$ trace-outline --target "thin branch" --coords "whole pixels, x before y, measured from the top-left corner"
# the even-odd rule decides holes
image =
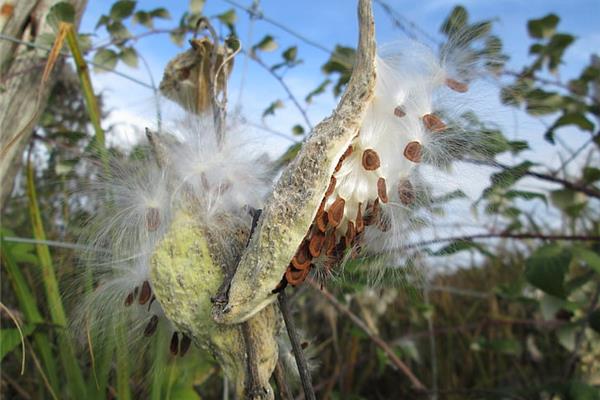
[[[293,396],[287,383],[283,366],[280,358],[276,364],[274,372],[274,376],[276,384],[278,389],[279,395],[280,400],[292,400]]]
[[[387,343],[376,334],[357,316],[345,306],[340,303],[332,294],[325,289],[321,289],[319,285],[310,279],[307,279],[310,285],[336,308],[337,311],[350,318],[353,323],[368,335],[368,336],[389,358],[393,365],[401,371],[410,381],[414,389],[421,392],[428,390],[424,385],[414,374],[411,370],[396,354]]]
[[[295,324],[291,315],[287,298],[284,290],[282,290],[278,296],[279,305],[285,324],[288,333],[299,372],[300,377],[303,388],[304,389],[305,399],[310,400],[316,400],[315,394],[313,389],[311,376],[308,367],[307,362],[300,344]]]

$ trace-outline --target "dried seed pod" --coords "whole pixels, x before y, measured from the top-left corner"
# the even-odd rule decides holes
[[[410,141],[406,146],[403,153],[406,158],[411,161],[415,163],[417,163],[421,162],[422,152],[422,148],[421,144],[417,141]]]
[[[172,355],[177,355],[179,351],[179,340],[178,333],[176,332],[174,332],[171,339],[169,348]]]
[[[149,207],[146,211],[146,227],[148,231],[152,232],[157,230],[160,225],[160,213],[158,208],[153,207]]]
[[[388,201],[387,188],[385,178],[381,177],[380,177],[377,182],[378,197],[380,198],[383,203],[387,203]]]
[[[345,200],[339,196],[330,207],[328,211],[328,219],[329,217],[328,224],[335,228],[340,224],[342,219],[344,215]]]
[[[330,196],[334,192],[336,184],[336,179],[333,175],[330,180],[330,183],[325,193],[324,197],[326,198]]]
[[[468,84],[463,82],[461,82],[451,78],[447,78],[444,83],[451,89],[455,91],[460,93],[464,93],[468,91]]]
[[[322,232],[318,231],[315,231],[311,237],[308,248],[309,248],[309,253],[310,253],[312,257],[319,257],[321,253],[321,250],[323,246],[325,238],[325,236]]]
[[[432,132],[440,132],[445,130],[446,129],[446,125],[445,124],[439,117],[434,114],[427,114],[423,116],[423,121],[425,128],[431,131]]]
[[[139,304],[143,305],[147,303],[150,299],[152,295],[152,291],[149,283],[147,280],[143,282],[138,300]]]
[[[155,332],[157,328],[159,320],[159,319],[157,315],[153,315],[146,326],[144,330],[144,336],[147,337],[152,336]]]
[[[347,229],[345,237],[345,241],[346,247],[351,247],[355,238],[356,234],[356,229],[355,231],[354,223],[350,221],[348,221]]]
[[[304,270],[308,268],[312,259],[308,247],[308,242],[305,240],[298,249],[296,253],[291,262],[294,267],[299,270]]]
[[[285,274],[286,279],[290,285],[295,286],[303,282],[307,276],[311,268],[307,268],[303,270],[299,270],[293,267],[289,268],[288,268]]]
[[[394,114],[395,116],[400,118],[405,116],[406,114],[403,107],[401,106],[396,106],[394,110]]]
[[[179,355],[182,357],[186,354],[189,349],[191,345],[191,338],[188,336],[184,334],[182,334],[182,339],[180,344],[180,348]]]
[[[380,167],[380,160],[379,156],[375,150],[371,149],[367,149],[363,152],[362,159],[362,165],[365,170],[369,171],[373,171]]]
[[[359,234],[364,231],[364,222],[361,209],[361,205],[359,202],[358,207],[357,215],[355,219],[355,223],[356,233]]]
[[[412,205],[414,202],[416,197],[412,183],[407,179],[400,181],[398,188],[398,193],[399,199],[402,204],[406,206]]]

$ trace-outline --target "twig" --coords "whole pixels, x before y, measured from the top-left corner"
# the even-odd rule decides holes
[[[279,398],[282,400],[292,400],[293,396],[288,385],[287,384],[283,367],[280,358],[276,364],[274,372],[274,376],[278,390],[279,394]]]
[[[246,386],[245,390],[246,394],[246,398],[250,399],[263,398],[264,396],[264,391],[260,383],[258,368],[258,359],[254,343],[251,332],[250,326],[248,322],[241,323],[242,334],[246,350],[247,360],[247,365]]]
[[[284,319],[285,324],[292,347],[305,395],[305,399],[310,400],[316,400],[315,394],[312,385],[312,381],[306,359],[303,353],[295,326],[295,324],[291,316],[287,298],[284,289],[278,295],[279,306]]]
[[[350,318],[353,323],[368,335],[371,340],[381,349],[382,349],[389,358],[393,365],[401,371],[411,382],[414,389],[421,392],[427,391],[427,389],[424,385],[414,374],[410,369],[395,353],[386,342],[373,332],[371,330],[362,320],[346,307],[339,302],[334,296],[325,289],[321,289],[313,280],[307,279],[310,285],[336,308],[336,310]]]

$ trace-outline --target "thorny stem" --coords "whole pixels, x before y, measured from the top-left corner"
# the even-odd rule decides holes
[[[278,296],[279,307],[283,316],[286,327],[298,369],[306,400],[316,400],[315,394],[313,389],[311,376],[308,367],[307,362],[302,349],[300,343],[294,321],[293,320],[290,311],[287,297],[283,289]]]
[[[310,285],[327,300],[332,304],[337,311],[345,315],[358,327],[365,332],[376,345],[386,353],[393,365],[399,369],[411,382],[414,389],[420,392],[428,391],[424,385],[414,374],[410,369],[395,353],[385,341],[376,334],[357,316],[346,307],[339,302],[332,294],[325,289],[321,289],[319,285],[310,279],[307,279]]]

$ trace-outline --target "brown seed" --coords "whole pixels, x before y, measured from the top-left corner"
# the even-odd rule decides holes
[[[330,207],[328,211],[328,224],[335,228],[340,224],[342,219],[344,215],[345,200],[339,196]]]
[[[296,269],[300,270],[304,270],[308,268],[312,259],[308,247],[308,242],[305,240],[298,249],[296,253],[291,262]]]
[[[295,286],[303,282],[308,274],[311,268],[307,268],[303,270],[298,270],[292,267],[288,268],[286,272],[285,277],[289,284],[293,286]]]
[[[151,207],[146,210],[146,226],[147,230],[152,232],[157,230],[160,225],[160,214],[159,209],[154,207]]]
[[[415,163],[417,163],[421,162],[422,152],[422,147],[420,143],[416,141],[410,141],[406,146],[403,153],[406,158],[411,161]]]
[[[330,183],[325,193],[324,197],[326,198],[333,194],[336,184],[336,179],[333,175],[330,180]]]
[[[172,355],[177,355],[178,351],[179,351],[179,342],[178,333],[176,332],[174,332],[171,339],[169,348]]]
[[[375,170],[380,167],[380,159],[376,151],[372,149],[368,149],[363,152],[362,159],[362,165],[366,171],[371,171]]]
[[[415,200],[415,194],[413,186],[409,180],[405,179],[400,182],[398,186],[398,191],[399,199],[402,204],[406,206],[412,205]]]
[[[321,250],[323,246],[325,238],[325,236],[322,232],[318,231],[315,231],[311,237],[309,244],[309,251],[313,258],[314,257],[319,257],[321,253]]]
[[[144,281],[142,285],[138,301],[139,301],[139,304],[143,305],[147,303],[150,299],[152,294],[152,291],[150,285],[148,281]]]
[[[271,292],[272,294],[276,294],[282,291],[286,288],[288,283],[286,278],[285,277],[285,273],[281,280],[277,285]],[[289,265],[288,268],[291,268]]]
[[[328,217],[328,216],[327,212],[326,212],[321,209],[315,218],[315,223],[317,227],[321,232],[325,232],[327,227]]]
[[[124,306],[129,306],[133,303],[135,296],[135,290],[131,292],[127,295],[127,296],[124,303],[126,305]]]
[[[355,223],[356,233],[359,234],[364,230],[364,223],[362,215],[361,207],[361,203],[359,203],[358,206],[357,217],[356,215]]]
[[[468,84],[463,82],[460,82],[456,80],[451,78],[447,78],[445,82],[448,87],[453,90],[460,93],[464,93],[468,91]]]
[[[404,107],[398,106],[394,109],[394,114],[395,116],[400,118],[405,116],[406,114],[406,113],[403,108]]]
[[[434,114],[425,114],[423,117],[423,121],[425,128],[433,132],[440,132],[445,130],[446,129],[446,125],[445,124],[439,117]]]
[[[347,229],[346,233],[345,238],[346,247],[351,247],[355,238],[356,234],[356,229],[355,231],[354,223],[350,221],[348,221]]]
[[[386,184],[385,178],[381,177],[380,177],[377,182],[378,197],[380,198],[383,203],[387,203],[388,201],[387,189]]]
[[[391,223],[389,219],[383,216],[380,216],[378,222],[377,221],[377,226],[381,231],[386,232],[391,228]]]
[[[186,354],[189,349],[191,345],[191,338],[184,334],[183,333],[180,347],[180,351],[179,353],[182,358],[185,354]]]
[[[364,217],[364,224],[367,226],[371,225],[377,222],[379,215],[380,210],[379,203],[379,199],[377,198],[372,204],[368,204],[366,211],[369,213]]]
[[[335,172],[339,171],[342,165],[344,160],[351,155],[353,151],[353,147],[351,146],[349,146],[338,162],[338,163],[335,168]]]
[[[328,256],[332,256],[334,253],[336,243],[336,239],[335,232],[331,231],[330,234],[325,237],[325,240],[322,248],[325,249],[325,254]]]
[[[152,336],[156,330],[158,325],[159,319],[157,315],[153,315],[146,326],[144,332],[144,336],[147,337]]]

